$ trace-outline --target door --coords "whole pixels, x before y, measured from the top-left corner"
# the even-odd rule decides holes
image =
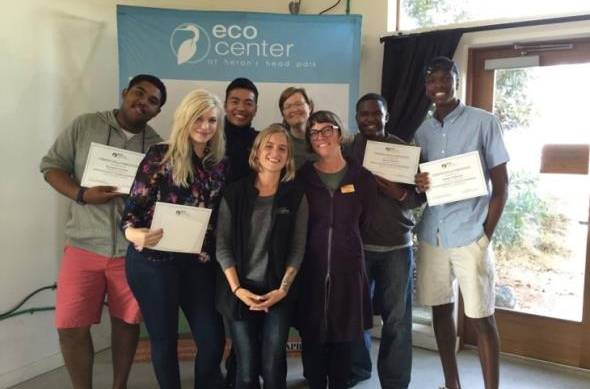
[[[509,168],[511,182],[509,199],[494,238],[497,278],[496,318],[500,334],[502,351],[573,366],[590,368],[590,267],[588,238],[589,202],[588,149],[590,142],[590,125],[587,93],[590,88],[590,39],[514,46],[470,50],[466,103],[495,113],[503,123],[505,140],[511,157]],[[476,345],[474,333],[467,320],[463,322],[464,343]]]

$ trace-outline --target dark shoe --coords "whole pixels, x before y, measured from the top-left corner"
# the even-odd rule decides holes
[[[351,388],[357,385],[359,382],[370,379],[370,373],[369,375],[363,376],[359,376],[355,375],[350,377],[346,382],[346,388]]]

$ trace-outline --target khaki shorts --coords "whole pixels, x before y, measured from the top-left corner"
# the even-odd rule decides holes
[[[453,285],[457,279],[464,302],[464,308],[466,316],[472,318],[483,318],[493,314],[495,307],[495,269],[492,250],[489,246],[489,240],[484,233],[480,238],[468,245],[460,247],[446,248],[442,246],[432,246],[423,241],[420,242],[416,265],[417,278],[416,289],[416,299],[419,305],[433,306],[451,303],[455,301]]]

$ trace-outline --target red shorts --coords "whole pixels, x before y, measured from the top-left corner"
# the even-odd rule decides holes
[[[55,322],[57,328],[73,328],[89,326],[100,322],[105,295],[108,296],[108,306],[110,315],[120,319],[127,323],[134,324],[141,322],[141,316],[139,306],[130,289],[126,278],[124,257],[108,258],[95,253],[71,246],[66,246],[57,284]]]

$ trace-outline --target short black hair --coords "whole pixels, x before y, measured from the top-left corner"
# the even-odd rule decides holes
[[[368,93],[364,95],[357,101],[356,106],[356,110],[358,113],[358,109],[361,102],[367,101],[374,100],[382,102],[383,105],[386,113],[388,109],[388,105],[386,100],[382,95],[375,93]]]
[[[431,59],[425,66],[423,72],[424,79],[426,79],[428,75],[438,70],[442,70],[452,72],[458,77],[458,70],[457,66],[455,62],[449,58],[445,56],[438,56]]]
[[[152,75],[146,74],[139,74],[132,78],[129,82],[127,89],[131,89],[135,85],[143,81],[149,82],[159,89],[161,95],[160,98],[160,107],[164,105],[166,101],[167,97],[167,93],[166,88],[163,82],[157,77]]]
[[[249,90],[254,93],[255,99],[255,103],[257,103],[258,97],[258,90],[255,85],[250,79],[241,77],[235,79],[230,83],[226,89],[226,93],[225,97],[226,101],[230,92],[233,90],[238,88],[243,89]]]

